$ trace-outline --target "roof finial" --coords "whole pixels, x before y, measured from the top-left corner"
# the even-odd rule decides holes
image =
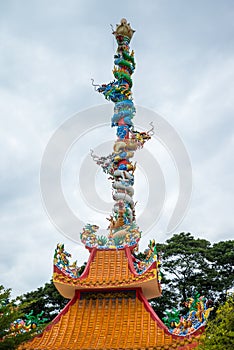
[[[113,33],[117,39],[118,36],[121,36],[128,37],[130,41],[135,31],[135,30],[132,29],[130,23],[127,23],[127,20],[124,18],[122,18],[120,22],[120,24],[116,24],[116,29]]]

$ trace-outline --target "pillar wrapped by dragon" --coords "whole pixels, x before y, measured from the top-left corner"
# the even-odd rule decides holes
[[[112,182],[112,196],[115,203],[111,214],[109,218],[109,245],[119,246],[135,244],[140,237],[140,232],[136,223],[134,195],[134,172],[136,168],[136,164],[133,159],[134,153],[137,149],[142,148],[145,142],[150,139],[153,133],[153,127],[147,132],[140,132],[135,130],[133,120],[136,110],[133,102],[132,93],[132,75],[135,69],[134,51],[130,51],[129,45],[132,37],[135,32],[127,21],[123,18],[120,23],[113,32],[118,45],[116,53],[114,56],[114,67],[113,72],[115,80],[107,84],[97,85],[93,84],[98,92],[103,94],[106,99],[114,102],[114,113],[111,119],[111,126],[116,128],[116,134],[117,138],[113,147],[113,153],[104,157],[99,157],[92,152],[92,156],[96,163],[102,167],[104,172],[108,174]]]
[[[141,233],[136,223],[134,193],[134,173],[136,165],[133,159],[135,150],[143,147],[144,143],[152,137],[153,127],[147,132],[139,132],[135,130],[133,120],[136,112],[132,96],[132,77],[135,67],[134,53],[128,48],[134,32],[127,20],[123,19],[113,32],[118,45],[114,60],[114,80],[108,84],[94,85],[97,91],[103,94],[106,99],[114,102],[114,111],[111,121],[111,126],[115,128],[117,137],[113,147],[113,152],[106,156],[96,156],[92,150],[91,156],[102,168],[112,182],[112,189],[114,204],[109,220],[108,236],[98,235],[98,226],[90,223],[86,225],[80,235],[81,240],[90,252],[88,263],[79,268],[76,261],[70,262],[71,255],[66,251],[63,244],[58,244],[54,256],[54,263],[53,282],[62,296],[71,300],[66,306],[45,329],[42,333],[37,335],[30,341],[21,345],[18,350],[68,350],[101,349],[111,350],[124,349],[128,350],[137,349],[141,350],[154,349],[172,349],[185,350],[195,348],[204,329],[204,325],[210,311],[203,297],[198,294],[189,304],[190,310],[187,316],[180,319],[178,311],[166,312],[167,316],[164,320],[167,326],[160,320],[147,300],[161,296],[160,273],[160,256],[157,252],[155,240],[151,240],[147,248],[141,256],[135,253]]]

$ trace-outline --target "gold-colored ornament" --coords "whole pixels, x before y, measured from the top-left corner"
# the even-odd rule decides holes
[[[120,35],[127,37],[128,37],[130,41],[135,31],[131,28],[130,23],[127,23],[127,21],[124,17],[122,20],[121,18],[120,24],[116,24],[116,29],[113,33],[115,36],[116,37]]]

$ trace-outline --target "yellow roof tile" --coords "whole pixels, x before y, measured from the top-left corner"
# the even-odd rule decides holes
[[[122,290],[111,292],[107,290],[98,292],[89,292],[77,291],[75,297],[45,330],[41,335],[36,337],[32,340],[20,346],[18,350],[76,350],[81,349],[86,350],[131,349],[190,349],[197,345],[197,338],[191,341],[192,337],[180,337],[172,335],[168,332],[165,326],[153,311],[142,293],[140,288],[133,290]]]
[[[79,278],[73,278],[60,271],[55,265],[54,269],[53,280],[57,289],[59,290],[60,294],[67,298],[73,298],[76,289],[85,289],[90,288],[94,289],[99,288],[123,288],[142,287],[143,292],[147,299],[150,299],[161,295],[161,288],[158,279],[156,263],[155,261],[146,271],[141,274],[137,273],[134,268],[131,252],[128,246],[124,249],[120,250],[98,250],[94,248],[92,250],[86,268],[83,273]]]

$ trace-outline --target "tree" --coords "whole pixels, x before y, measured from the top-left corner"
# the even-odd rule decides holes
[[[29,313],[32,309],[35,315],[41,313],[41,311],[45,311],[44,312],[43,316],[47,318],[50,321],[63,309],[69,300],[61,296],[55,287],[51,280],[50,283],[46,283],[43,287],[39,287],[37,290],[26,293],[16,299],[22,303],[29,303],[30,305],[24,309],[25,313]]]
[[[17,300],[21,303],[28,303],[31,305],[24,309],[27,314],[33,309],[34,315],[40,314],[42,310],[44,312],[43,317],[47,318],[51,322],[57,315],[65,306],[68,303],[69,299],[66,299],[60,295],[56,288],[51,280],[49,283],[45,283],[44,287],[39,287],[37,290],[26,293],[21,296],[17,297]],[[82,274],[87,264],[85,261],[81,267],[80,266],[79,272],[80,276]]]
[[[229,240],[227,241],[222,241],[214,244],[206,253],[206,257],[209,261],[210,268],[209,271],[209,278],[207,281],[207,288],[209,288],[212,294],[220,301],[225,301],[227,294],[228,290],[232,288],[234,279],[233,275],[234,271],[234,240]]]
[[[219,306],[216,312],[216,317],[212,320],[208,321],[208,322],[204,336],[199,347],[200,350],[234,350],[234,294],[228,296],[225,303]]]
[[[11,324],[18,319],[23,315],[23,306],[25,305],[17,306],[14,301],[10,301],[10,295],[11,289],[6,289],[2,286],[0,286],[0,350],[13,350],[17,348],[19,344],[27,340],[32,336],[32,332],[23,333],[15,334],[11,328]]]
[[[162,297],[150,301],[152,306],[161,318],[165,316],[164,311],[167,309],[179,308],[182,314],[186,313],[186,308],[184,308],[184,304],[188,298],[194,295],[196,291],[208,298],[216,301],[225,300],[226,291],[233,286],[234,282],[233,272],[234,258],[234,241],[219,242],[212,246],[210,242],[204,239],[196,239],[189,233],[180,233],[175,235],[163,244],[157,244],[158,251],[161,251],[162,261],[162,284],[163,292]]]

